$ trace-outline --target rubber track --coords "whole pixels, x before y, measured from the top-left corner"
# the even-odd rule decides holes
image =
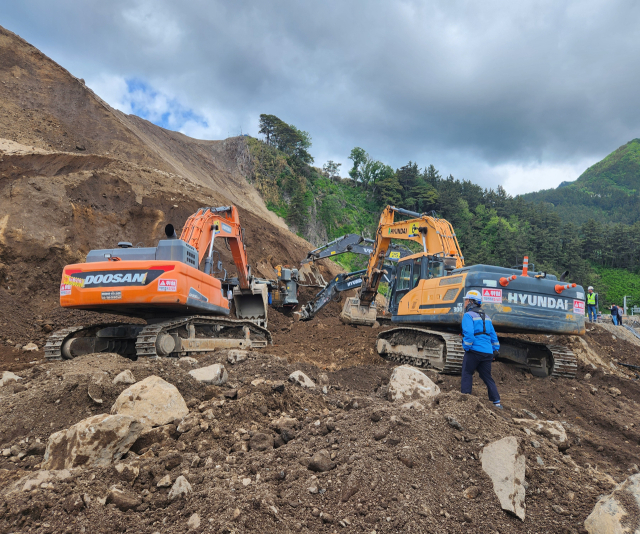
[[[45,354],[45,358],[50,361],[62,360],[61,348],[66,339],[72,334],[84,329],[92,328],[94,327],[73,326],[54,332],[48,337],[44,348]]]
[[[462,369],[462,363],[464,355],[461,338],[459,335],[444,333],[420,328],[404,327],[389,330],[379,334],[379,337],[390,332],[395,332],[401,330],[408,330],[436,336],[441,338],[445,344],[445,364],[441,372],[445,374],[460,374]],[[385,354],[382,358],[399,363],[408,363],[407,360],[411,360],[412,364],[418,367],[435,369],[430,364],[428,359],[422,360]]]
[[[147,325],[139,334],[136,341],[136,355],[139,357],[144,356],[153,359],[159,358],[156,349],[156,342],[158,335],[164,332],[181,326],[185,326],[191,322],[195,321],[199,324],[208,323],[212,325],[222,324],[228,326],[246,326],[252,330],[257,330],[265,334],[269,344],[272,342],[272,337],[269,331],[265,328],[261,327],[250,321],[242,320],[224,319],[206,316],[192,316],[188,317],[156,323],[152,325]]]

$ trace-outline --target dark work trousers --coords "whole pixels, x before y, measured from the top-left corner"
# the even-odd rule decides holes
[[[472,390],[473,373],[477,370],[481,378],[487,387],[489,400],[495,404],[500,403],[500,397],[495,383],[491,375],[491,363],[493,359],[493,354],[489,354],[470,350],[465,352],[462,366],[461,387],[462,394],[470,394]]]

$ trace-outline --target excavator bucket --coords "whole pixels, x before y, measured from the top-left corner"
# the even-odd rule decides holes
[[[373,326],[377,317],[377,310],[374,302],[369,306],[361,306],[359,297],[352,297],[346,299],[343,309],[340,315],[340,319],[343,323],[348,324],[369,326]]]
[[[298,275],[299,285],[310,287],[318,287],[322,288],[326,287],[327,283],[318,269],[313,263],[308,263],[302,265],[298,270]]]
[[[245,290],[238,287],[233,288],[233,297],[235,305],[235,311],[237,319],[244,319],[249,320],[260,326],[267,327],[268,290],[266,284],[252,282],[250,288]]]

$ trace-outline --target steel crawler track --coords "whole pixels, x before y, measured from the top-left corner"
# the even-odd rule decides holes
[[[61,349],[64,342],[73,334],[86,328],[90,328],[92,327],[72,326],[52,333],[47,339],[44,349],[46,359],[52,361],[61,360],[63,359]]]
[[[234,347],[251,348],[263,347],[272,342],[272,336],[267,329],[247,320],[238,320],[205,316],[192,316],[168,320],[144,326],[135,340],[136,356],[154,359],[158,357],[156,349],[156,341],[159,335],[170,332],[181,327],[188,327],[189,325],[200,326],[236,327],[243,328],[245,335],[241,338],[221,338],[211,337],[188,339],[193,345],[187,352],[206,352],[220,348],[224,348],[227,344]],[[62,349],[63,345],[68,339],[81,336],[83,330],[96,330],[110,326],[123,326],[127,323],[85,326],[74,326],[57,331],[50,335],[45,345],[45,356],[48,361],[63,360]],[[211,341],[220,340],[220,347],[211,348]],[[180,354],[183,350],[177,347],[172,356]],[[258,334],[262,339],[252,339],[250,334]],[[197,347],[202,342],[202,349]]]
[[[136,353],[138,357],[142,356],[154,359],[158,357],[156,349],[156,341],[159,335],[163,333],[167,333],[174,329],[191,324],[205,325],[209,326],[244,327],[248,328],[250,332],[263,334],[266,338],[266,342],[258,341],[253,342],[249,340],[246,348],[265,346],[272,341],[272,336],[268,330],[250,321],[245,320],[223,319],[205,316],[192,316],[184,318],[172,320],[145,326],[138,336],[136,342]]]
[[[384,359],[404,364],[410,364],[417,367],[438,369],[438,366],[433,364],[429,357],[433,357],[437,360],[441,355],[444,360],[444,366],[438,370],[445,374],[461,374],[464,355],[461,336],[459,335],[412,327],[399,327],[378,334],[378,339],[388,338],[394,333],[403,331],[418,334],[426,334],[431,337],[435,336],[443,340],[442,348],[434,347],[428,350],[421,346],[423,353],[419,355],[416,354],[412,355],[386,352],[380,354]],[[544,345],[552,356],[553,366],[548,375],[554,377],[575,378],[577,370],[577,359],[573,352],[567,347],[560,345]],[[444,349],[444,353],[439,352]]]

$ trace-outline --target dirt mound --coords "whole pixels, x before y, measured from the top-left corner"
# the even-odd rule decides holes
[[[226,350],[201,358],[197,364],[166,359],[132,362],[115,355],[86,356],[72,361],[40,364],[21,373],[23,380],[12,395],[12,384],[0,389],[4,409],[0,416],[0,446],[10,454],[0,457],[2,487],[0,524],[4,530],[48,532],[85,531],[187,532],[187,521],[197,512],[205,529],[220,532],[252,532],[259,523],[263,532],[331,532],[343,525],[354,532],[494,532],[579,532],[600,494],[609,491],[640,462],[637,449],[640,437],[634,428],[640,395],[631,381],[597,372],[587,380],[582,366],[579,380],[538,380],[505,364],[497,363],[494,372],[507,409],[494,413],[479,383],[471,397],[458,394],[459,378],[431,374],[444,392],[423,410],[407,409],[386,400],[385,392],[392,368],[367,365],[326,373],[308,363],[291,363],[271,355],[250,352],[248,360],[232,366],[226,362]],[[214,419],[165,441],[131,453],[122,461],[139,469],[133,481],[128,472],[112,468],[75,468],[61,478],[53,475],[37,491],[23,492],[25,481],[35,477],[42,457],[35,440],[45,443],[49,435],[89,416],[107,412],[125,384],[112,385],[113,377],[128,368],[138,381],[154,373],[175,385],[188,403],[193,417],[213,406]],[[526,522],[503,513],[478,457],[485,444],[509,435],[517,436],[526,457]],[[562,448],[542,435],[528,435],[513,419],[533,417],[561,421],[570,439]],[[215,362],[226,363],[230,382],[221,387],[207,387],[190,378],[188,370]],[[126,512],[102,502],[114,483],[139,500],[134,510]],[[172,483],[182,474],[194,491],[185,500],[170,501],[167,487],[158,487],[158,482],[168,474]],[[329,387],[327,393],[306,390],[285,381],[298,368]],[[326,449],[332,468],[327,472],[309,470],[311,456]],[[294,420],[285,445],[273,423],[283,415]],[[247,446],[258,433],[276,441],[278,448],[252,449]]]

